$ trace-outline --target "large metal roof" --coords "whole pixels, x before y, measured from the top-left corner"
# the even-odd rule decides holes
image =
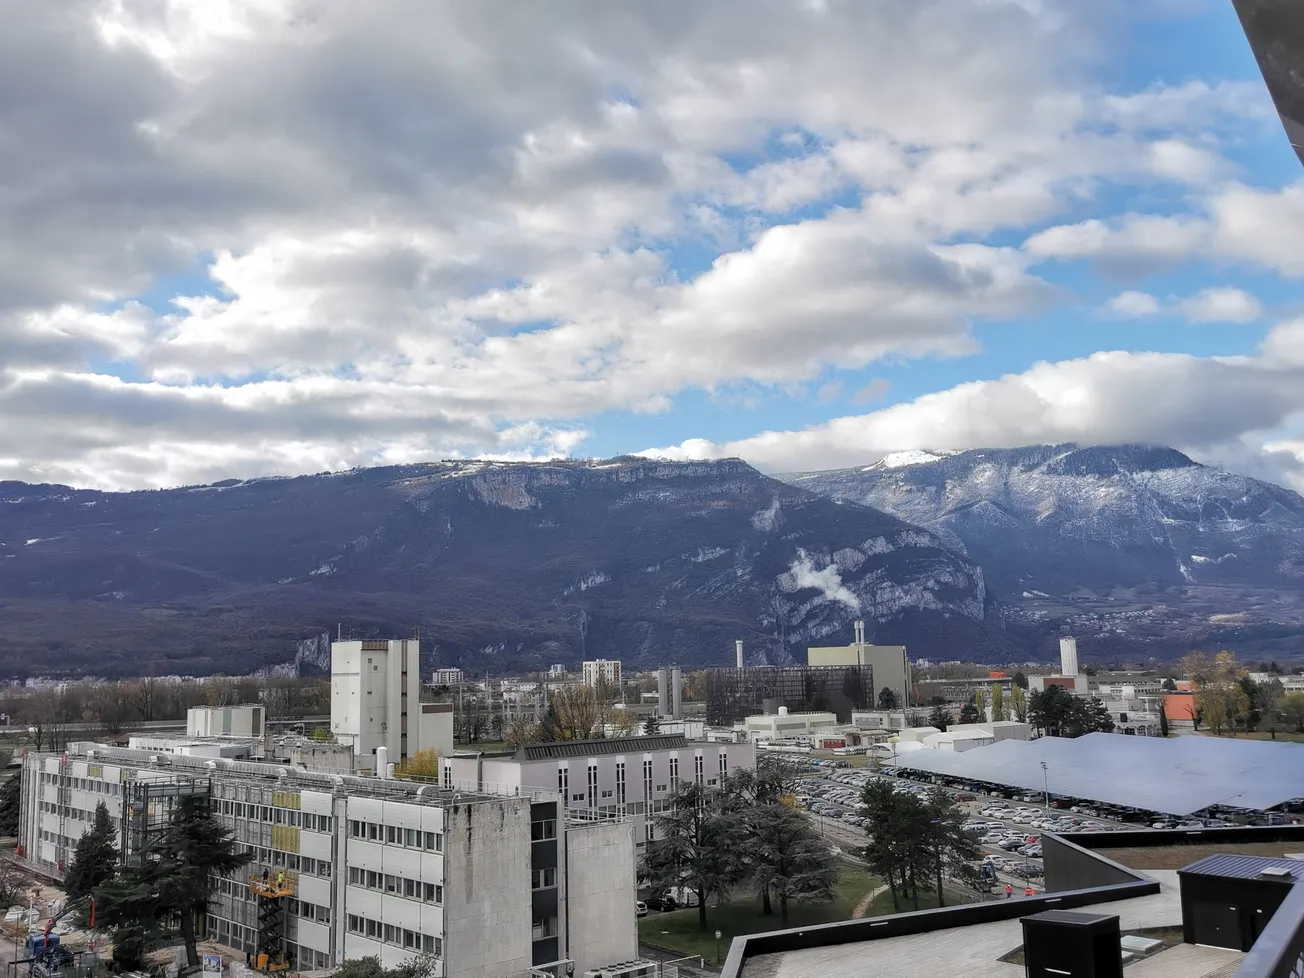
[[[1304,877],[1304,862],[1290,858],[1254,856],[1231,853],[1222,853],[1208,856],[1179,870],[1181,874],[1200,875],[1252,880],[1263,879],[1264,870],[1271,869],[1287,870],[1289,882],[1293,883]]]
[[[1296,0],[1232,0],[1289,139],[1299,158],[1304,162],[1304,6]]]
[[[1047,786],[1049,793],[1178,815],[1189,814],[1217,804],[1261,811],[1304,795],[1304,746],[1284,743],[1191,736],[1160,738],[1097,733],[1074,739],[1044,737],[1030,742],[1007,740],[962,752],[934,750],[915,751],[899,758],[900,768],[935,773],[1040,792]]]

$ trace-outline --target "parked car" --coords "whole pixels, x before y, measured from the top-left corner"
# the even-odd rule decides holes
[[[636,917],[643,917],[647,915],[649,911],[648,903],[641,901],[636,901],[635,904]]]
[[[651,909],[664,912],[671,911],[678,909],[678,903],[671,894],[668,893],[649,897],[644,906]]]

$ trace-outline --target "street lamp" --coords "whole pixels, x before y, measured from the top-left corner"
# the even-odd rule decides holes
[[[718,967],[720,963],[720,943],[722,936],[721,930],[717,929],[714,933],[716,944],[716,963]]]
[[[1044,781],[1045,806],[1049,815],[1050,805],[1049,801],[1048,780],[1048,765],[1044,760],[1039,763],[1043,771]]]

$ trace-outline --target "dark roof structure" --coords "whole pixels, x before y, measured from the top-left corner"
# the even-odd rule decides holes
[[[1232,0],[1290,142],[1304,164],[1304,5],[1295,0]]]
[[[1263,880],[1265,870],[1288,870],[1290,875],[1279,881],[1292,883],[1304,877],[1304,861],[1293,859],[1223,853],[1208,856],[1179,870],[1181,874],[1250,880]]]
[[[684,749],[690,744],[682,734],[655,734],[644,736],[528,744],[519,747],[513,756],[515,761],[532,761],[613,754],[636,753],[660,750]]]

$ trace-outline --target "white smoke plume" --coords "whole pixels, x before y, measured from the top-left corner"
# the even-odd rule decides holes
[[[803,550],[799,549],[796,558],[790,566],[788,572],[792,579],[796,589],[813,588],[822,592],[826,600],[840,602],[852,610],[858,612],[861,608],[861,603],[858,597],[844,585],[836,567],[832,563],[817,570],[811,557]]]

